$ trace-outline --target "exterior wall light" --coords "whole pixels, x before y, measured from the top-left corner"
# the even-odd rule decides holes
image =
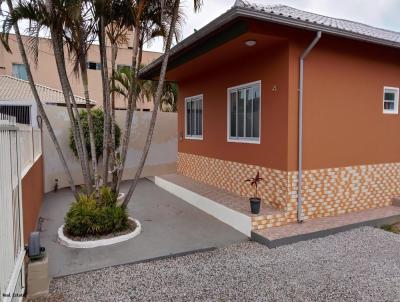
[[[245,40],[245,45],[249,47],[255,46],[257,42],[255,41],[257,40],[247,40],[246,42]]]

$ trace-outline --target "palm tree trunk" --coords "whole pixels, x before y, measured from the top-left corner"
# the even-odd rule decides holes
[[[131,84],[129,88],[128,95],[128,104],[126,112],[124,130],[124,134],[122,138],[121,157],[121,164],[118,174],[117,181],[114,185],[113,190],[118,193],[124,171],[125,167],[126,157],[128,150],[128,146],[131,133],[132,122],[133,114],[136,108],[136,101],[138,94],[135,83],[137,82],[137,78],[136,67],[139,47],[139,43],[140,33],[138,20],[135,29],[135,34],[133,39],[132,50],[132,58],[131,67],[132,77],[135,78]]]
[[[41,101],[37,91],[31,71],[29,63],[25,49],[22,40],[17,22],[13,27],[17,38],[17,41],[22,60],[25,66],[28,78],[29,84],[37,106],[39,113],[45,124],[48,131],[50,137],[55,147],[59,157],[64,170],[66,174],[69,185],[73,193],[75,198],[78,198],[78,194],[75,187],[73,179],[60,145],[48,118]],[[8,9],[11,14],[13,10],[12,0],[7,0]]]
[[[81,164],[82,172],[87,192],[91,192],[92,190],[88,161],[87,156],[84,155],[86,149],[84,143],[84,138],[82,139],[83,130],[79,116],[73,96],[70,91],[72,91],[70,86],[65,68],[65,63],[63,50],[62,39],[56,29],[50,27],[53,49],[60,81],[66,104],[67,109],[71,123],[71,126],[75,142],[79,160]],[[74,114],[71,103],[71,99],[75,104],[75,116]],[[53,1],[49,1],[50,4]]]
[[[99,42],[100,46],[100,51],[102,70],[103,97],[104,122],[103,143],[103,185],[106,186],[108,182],[109,157],[110,135],[110,99],[108,73],[107,54],[106,50],[105,35],[105,21],[103,15],[100,18]]]
[[[131,84],[129,88],[128,97],[128,103],[125,120],[124,129],[124,134],[122,139],[121,156],[120,160],[121,164],[120,168],[118,172],[117,182],[113,184],[113,189],[115,192],[119,192],[120,185],[122,178],[125,165],[128,147],[129,142],[130,138],[133,114],[136,108],[136,101],[138,96],[138,92],[136,88],[135,83],[137,83],[137,74],[136,70],[139,45],[140,31],[138,23],[135,28],[135,33],[133,43],[132,56],[131,69],[132,73],[132,77],[135,78]]]
[[[113,167],[112,172],[113,170],[112,177],[112,187],[114,187],[114,183],[116,183],[118,179],[118,171],[116,165],[116,157],[115,134],[115,122],[116,124],[115,117],[115,90],[114,92],[115,84],[116,60],[118,52],[118,48],[116,44],[117,43],[112,43],[111,50],[112,51],[111,55],[112,79],[111,77],[113,92],[112,90],[111,99],[111,142],[110,146],[111,162],[112,160],[111,166]]]
[[[94,132],[93,119],[91,110],[91,106],[89,94],[88,83],[88,76],[87,71],[86,56],[82,56],[80,64],[82,81],[84,89],[84,94],[86,103],[86,107],[88,118],[88,127],[89,133],[90,147],[92,163],[94,182],[96,193],[99,188],[99,182],[96,151]]]
[[[150,147],[155,126],[158,110],[159,105],[161,100],[166,73],[173,34],[175,30],[176,23],[179,10],[180,0],[176,0],[174,4],[174,12],[172,17],[170,29],[168,34],[165,52],[161,68],[159,80],[156,93],[156,97],[154,101],[154,106],[147,136],[145,144],[139,164],[134,178],[131,183],[129,190],[123,202],[123,206],[127,206],[129,202],[136,187],[143,170],[144,164],[145,164]]]

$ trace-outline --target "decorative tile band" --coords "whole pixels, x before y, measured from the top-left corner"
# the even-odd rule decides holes
[[[250,197],[254,196],[254,188],[245,180],[256,175],[257,172],[259,171],[264,180],[259,186],[258,193],[262,200],[278,208],[284,208],[287,203],[287,172],[267,168],[253,165],[249,165],[236,162],[228,161],[190,154],[184,153],[178,153],[177,170],[180,174],[190,177],[196,180],[234,193],[244,197]]]
[[[390,163],[386,164],[355,166],[303,171],[303,207],[305,220],[320,217],[331,216],[390,205],[393,198],[400,195],[400,163]],[[266,217],[254,218],[252,222],[254,229],[264,228],[281,225],[296,221],[297,217],[297,172],[276,170],[264,167],[228,161],[190,154],[178,153],[178,172],[195,180],[209,184],[245,197],[250,197],[254,195],[253,188],[243,180],[255,175],[258,170],[265,181],[259,186],[259,195],[263,201],[275,207],[285,210],[284,217],[270,215]]]

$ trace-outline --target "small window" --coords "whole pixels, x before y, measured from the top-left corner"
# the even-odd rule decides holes
[[[88,61],[90,62],[87,62],[87,68],[93,70],[101,70],[101,65],[100,63],[92,62]]]
[[[31,106],[23,105],[0,105],[0,114],[3,114],[15,117],[17,123],[31,125]]]
[[[228,141],[231,142],[260,143],[260,126],[261,92],[261,85],[259,81],[257,82],[243,85],[231,88],[228,89]]]
[[[384,90],[383,110],[383,113],[388,114],[398,114],[399,91],[399,89],[397,88],[389,87],[385,87]]]
[[[13,63],[12,66],[12,72],[13,76],[19,79],[27,81],[28,80],[26,67],[24,66],[26,65],[22,64]]]
[[[203,95],[191,97],[185,99],[185,119],[186,123],[185,124],[186,132],[185,138],[190,139],[203,139]]]

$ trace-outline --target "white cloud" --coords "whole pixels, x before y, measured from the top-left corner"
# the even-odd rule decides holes
[[[400,12],[400,0],[302,0],[252,0],[249,2],[264,4],[283,4],[304,10],[333,17],[346,19],[364,23],[372,26],[384,28],[400,32],[400,19],[398,15]],[[193,33],[194,29],[199,29],[232,7],[234,0],[203,0],[203,6],[200,12],[195,14],[193,11],[193,4],[192,0],[182,0],[182,6],[186,16],[186,23],[183,29],[183,39]],[[162,43],[157,40],[149,49],[157,51],[161,51]]]

